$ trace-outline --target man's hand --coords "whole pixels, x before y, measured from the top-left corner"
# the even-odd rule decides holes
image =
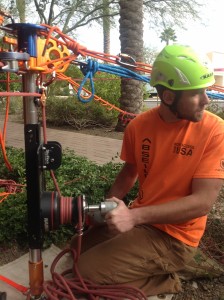
[[[109,201],[113,201],[117,203],[117,207],[109,212],[105,215],[105,220],[107,224],[109,229],[114,233],[120,233],[128,231],[132,229],[135,225],[134,219],[131,210],[127,207],[123,201],[118,199],[118,198],[113,197],[109,199],[111,200]]]

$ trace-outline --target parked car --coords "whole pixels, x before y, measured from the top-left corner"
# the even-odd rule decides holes
[[[144,95],[145,97],[143,98],[147,98],[147,99],[151,97],[157,97],[157,92],[156,88],[152,87],[149,83],[146,83],[144,86]]]

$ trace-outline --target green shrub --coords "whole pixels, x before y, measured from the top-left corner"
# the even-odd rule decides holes
[[[63,154],[62,163],[60,167],[55,172],[55,174],[62,196],[71,197],[75,197],[81,194],[85,194],[88,204],[98,203],[104,200],[106,194],[114,180],[117,174],[121,168],[122,164],[111,162],[101,166],[89,161],[85,158],[76,156],[74,152],[66,149]],[[27,218],[26,195],[25,190],[23,193],[12,195],[0,205],[0,243],[8,243],[12,241],[16,241],[19,243],[27,244]],[[0,170],[0,179],[13,178],[18,183],[25,183],[25,169],[24,154],[21,149],[9,148],[7,150],[8,155],[13,166],[13,171],[7,174],[7,168],[1,163]],[[64,242],[74,234],[74,225],[66,225],[55,231],[45,233],[44,238],[44,247],[52,243],[60,244]],[[47,191],[54,191],[55,188],[48,172],[46,172],[45,177],[47,185],[46,188]],[[133,199],[137,193],[137,186],[128,194],[128,199]],[[0,158],[2,162],[2,157],[0,153]]]
[[[19,193],[16,195],[11,195],[4,201],[0,205],[0,244],[9,244],[15,241],[21,245],[27,244],[27,212],[26,197],[24,193]]]
[[[10,79],[10,85],[9,87],[10,91],[21,91],[22,89],[22,77],[14,73],[9,73]],[[1,92],[6,91],[7,91],[7,75],[9,75],[5,72],[1,72],[3,73],[0,73],[0,80],[4,81],[2,83],[1,81],[0,90]]]
[[[12,97],[10,98],[9,107],[9,114],[14,114],[22,116],[23,110],[23,104],[22,97]],[[0,111],[1,113],[5,113],[6,111],[6,97],[0,97]]]
[[[69,88],[68,82],[64,81],[57,81],[49,86],[46,107],[47,123],[54,126],[70,126],[77,130],[84,128],[99,127],[110,127],[116,124],[118,112],[111,108],[101,104],[97,101],[93,100],[88,103],[82,103],[78,98],[75,92],[73,94]],[[120,96],[120,79],[113,75],[103,73],[99,73],[94,76],[95,95],[115,106],[119,106],[118,100]],[[71,66],[66,75],[76,80],[83,80],[84,76],[77,67]],[[91,91],[88,80],[84,87]]]
[[[10,179],[20,184],[24,184],[25,182],[25,162],[24,153],[22,149],[15,148],[11,147],[7,147],[7,157],[12,167],[12,171],[8,170],[3,162],[3,156],[1,150],[0,153],[0,161],[2,162],[0,165],[0,179]]]
[[[68,126],[72,127],[77,130],[85,128],[100,127],[111,127],[116,121],[118,113],[113,110],[108,110],[100,104],[93,101],[89,103],[84,104],[77,100],[75,96],[73,97],[69,97],[65,99],[61,98],[49,97],[47,100],[46,110],[47,120],[47,124],[55,126]]]
[[[117,76],[105,73],[97,73],[95,76],[95,82],[94,80],[95,90],[95,94],[105,100],[117,106],[119,106],[119,104],[118,100],[120,96],[120,91],[121,79]]]
[[[213,101],[210,101],[212,102],[208,105],[207,110],[215,114],[223,119],[224,119],[224,110],[217,102]]]

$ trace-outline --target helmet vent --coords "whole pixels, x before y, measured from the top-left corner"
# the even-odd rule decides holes
[[[171,79],[169,81],[168,79],[168,84],[172,87],[174,85],[174,81],[175,80]]]
[[[185,60],[186,60],[194,62],[197,62],[195,60],[187,56],[181,55],[177,57],[180,59]]]
[[[180,69],[176,68],[175,69],[175,70],[177,74],[179,79],[179,83],[186,85],[190,85],[190,83],[188,79],[185,75]]]

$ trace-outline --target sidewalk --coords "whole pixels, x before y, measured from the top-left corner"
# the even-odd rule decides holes
[[[68,148],[72,150],[79,156],[83,156],[96,163],[100,165],[110,162],[113,157],[113,162],[122,162],[119,158],[119,154],[121,149],[122,141],[120,140],[104,137],[83,134],[72,131],[68,131],[56,129],[47,128],[47,141],[57,141],[62,145],[62,149]],[[7,125],[6,138],[6,145],[24,149],[24,124],[8,121]],[[3,124],[4,120],[0,119],[0,126],[1,132],[3,129]]]

